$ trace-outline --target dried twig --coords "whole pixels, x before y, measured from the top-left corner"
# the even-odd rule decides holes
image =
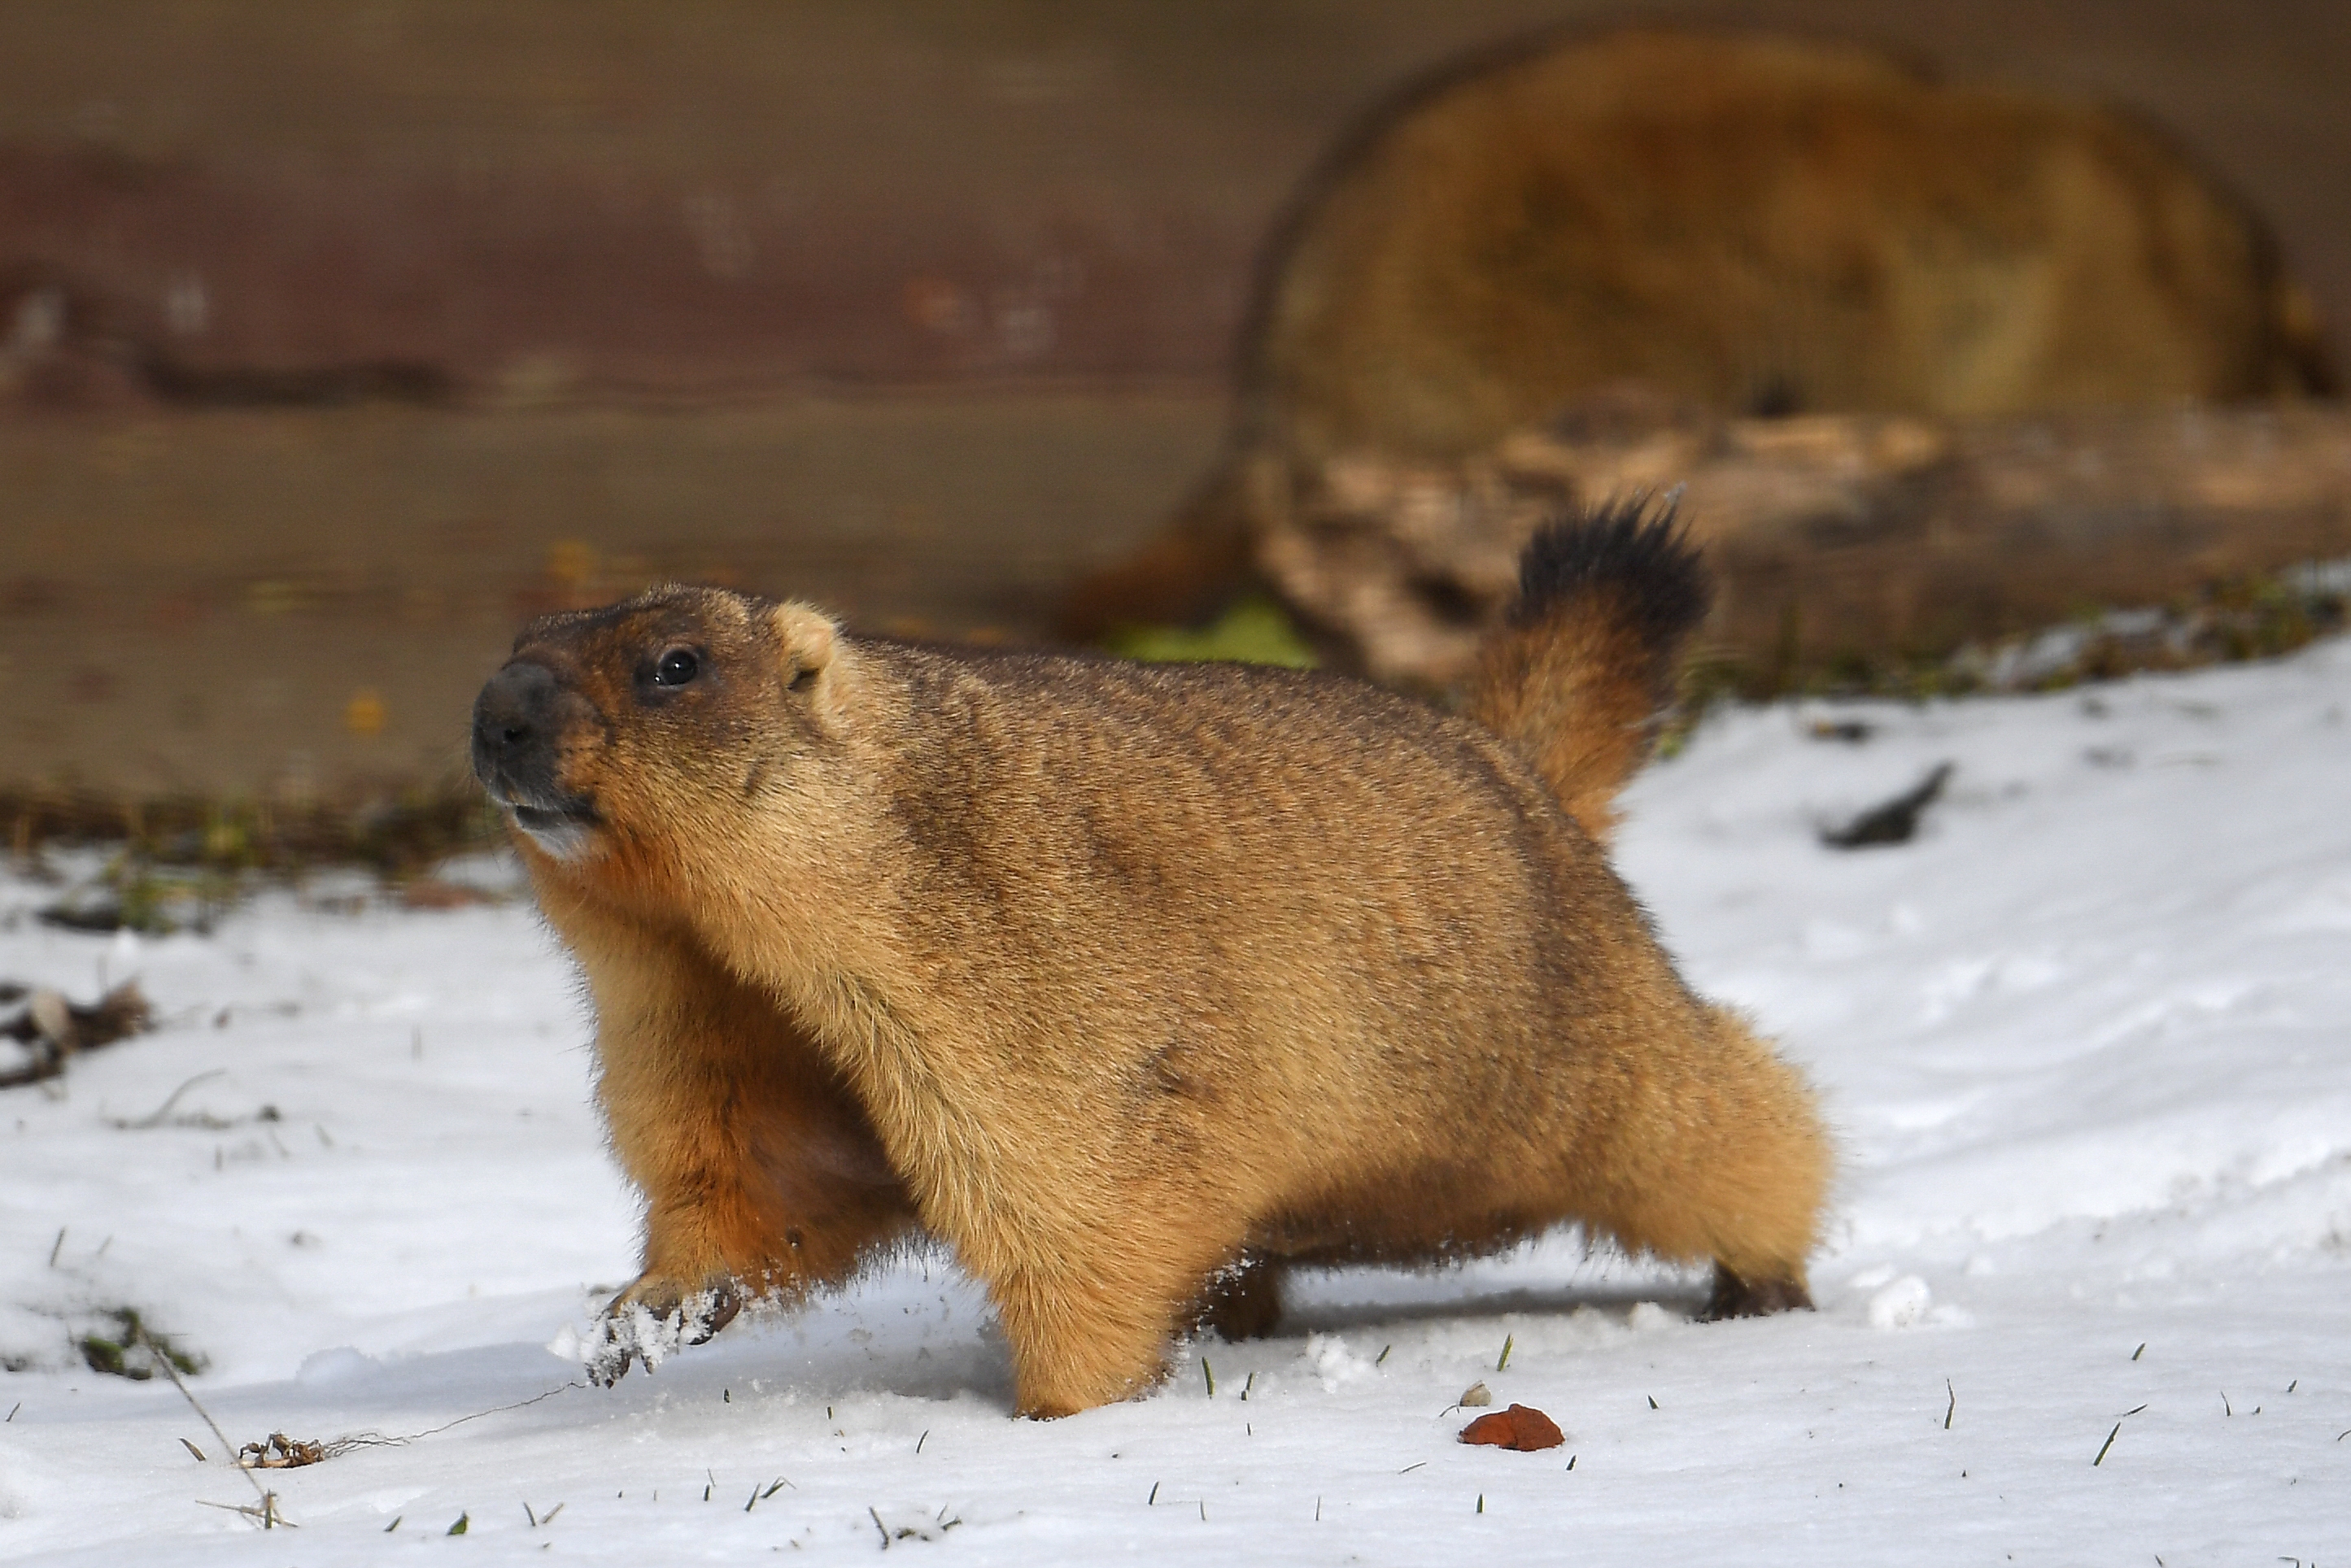
[[[121,1130],[146,1130],[164,1127],[168,1116],[182,1096],[196,1085],[209,1079],[225,1075],[227,1070],[216,1068],[199,1073],[181,1084],[153,1113],[140,1118],[110,1118],[112,1126]],[[232,1124],[207,1117],[201,1125],[219,1128]]]
[[[229,1504],[203,1500],[195,1500],[199,1504],[238,1513],[259,1523],[265,1529],[282,1527],[292,1529],[298,1527],[278,1511],[277,1495],[274,1491],[265,1490],[260,1493],[260,1501],[256,1504]]]
[[[234,1451],[222,1428],[187,1386],[169,1355],[154,1344],[142,1324],[134,1324],[134,1330],[155,1363],[162,1367],[172,1383],[219,1440],[225,1451]],[[276,1492],[263,1488],[256,1479],[240,1466],[257,1495],[258,1502],[253,1505],[228,1505],[197,1500],[202,1505],[226,1509],[256,1521],[266,1530],[279,1527],[297,1528],[278,1511]]]
[[[587,1386],[576,1379],[524,1400],[462,1416],[437,1427],[414,1433],[394,1436],[372,1432],[346,1435],[324,1441],[291,1439],[274,1432],[266,1441],[246,1444],[235,1449],[239,1465],[246,1469],[292,1468],[319,1463],[363,1448],[406,1445],[419,1439],[439,1434],[473,1420],[525,1407],[572,1388]]]

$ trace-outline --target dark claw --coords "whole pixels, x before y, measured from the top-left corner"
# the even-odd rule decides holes
[[[627,1374],[632,1362],[643,1363],[649,1374],[673,1348],[706,1343],[736,1318],[742,1307],[742,1297],[731,1283],[721,1282],[666,1302],[636,1298],[625,1291],[607,1306],[601,1326],[603,1337],[587,1361],[584,1373],[594,1385],[610,1388]]]
[[[707,1293],[709,1299],[706,1310],[691,1323],[683,1321],[683,1306],[679,1309],[683,1344],[698,1345],[706,1343],[733,1321],[741,1310],[741,1297],[730,1283],[711,1287]]]
[[[584,1372],[590,1382],[599,1387],[611,1388],[626,1375],[636,1354],[633,1345],[625,1345],[620,1340],[609,1317],[604,1324],[605,1338],[585,1364]]]

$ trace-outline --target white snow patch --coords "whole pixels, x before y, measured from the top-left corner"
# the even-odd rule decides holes
[[[296,1380],[306,1386],[323,1387],[357,1380],[381,1369],[381,1362],[350,1346],[338,1346],[314,1352],[305,1357],[297,1370]]]
[[[1343,1386],[1364,1380],[1374,1375],[1374,1362],[1353,1351],[1342,1336],[1323,1334],[1310,1334],[1306,1342],[1305,1355],[1326,1393],[1336,1393]]]
[[[1865,1314],[1870,1327],[1882,1331],[1909,1328],[1926,1320],[1932,1298],[1928,1283],[1916,1274],[1903,1276],[1874,1292],[1866,1304]]]

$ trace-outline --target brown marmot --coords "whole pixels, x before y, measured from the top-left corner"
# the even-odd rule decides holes
[[[583,968],[597,1016],[598,1092],[615,1152],[647,1199],[643,1276],[614,1302],[590,1369],[604,1381],[716,1330],[748,1295],[796,1299],[919,1226],[987,1286],[1014,1359],[1020,1411],[1058,1416],[1136,1393],[1158,1378],[1170,1336],[1200,1316],[1235,1334],[1270,1326],[1281,1264],[1460,1257],[1574,1221],[1635,1251],[1717,1263],[1717,1314],[1801,1305],[1831,1158],[1808,1088],[1736,1018],[1689,992],[1603,854],[1611,796],[1641,758],[1707,585],[1669,521],[1625,512],[1549,529],[1529,550],[1518,613],[1489,646],[1463,718],[1343,677],[1235,665],[1149,666],[1038,653],[972,652],[851,636],[810,607],[685,587],[532,623],[475,706],[475,769],[510,817],[543,910]]]
[[[1956,418],[2075,407],[2238,400],[2326,390],[2333,379],[2308,300],[2286,277],[2267,226],[2148,124],[2117,109],[1986,87],[1942,83],[1861,46],[1733,34],[1637,29],[1503,51],[1420,82],[1345,139],[1308,184],[1272,244],[1240,368],[1243,427],[1310,462],[1364,446],[1398,456],[1458,457],[1550,416],[1579,394],[1629,380],[1729,413],[1896,410]]]
[[[2337,383],[2312,303],[2287,274],[2267,224],[2149,123],[2117,109],[1983,86],[1948,84],[1876,49],[1816,40],[1646,27],[1515,43],[1440,67],[1364,116],[1309,176],[1270,239],[1238,348],[1234,429],[1224,465],[1158,541],[1078,587],[1064,609],[1065,630],[1087,638],[1119,621],[1184,619],[1207,612],[1248,571],[1256,487],[1362,450],[1405,462],[1451,462],[1589,400],[1630,392],[1728,414],[1896,411],[1955,418],[2330,393]]]

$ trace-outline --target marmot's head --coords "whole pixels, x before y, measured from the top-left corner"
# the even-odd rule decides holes
[[[670,587],[601,609],[546,616],[523,629],[507,663],[485,685],[474,710],[472,756],[475,774],[531,845],[559,861],[580,863],[621,847],[726,842],[744,806],[776,790],[802,788],[810,763],[839,739],[841,680],[836,624],[804,604],[776,604],[718,589]]]

